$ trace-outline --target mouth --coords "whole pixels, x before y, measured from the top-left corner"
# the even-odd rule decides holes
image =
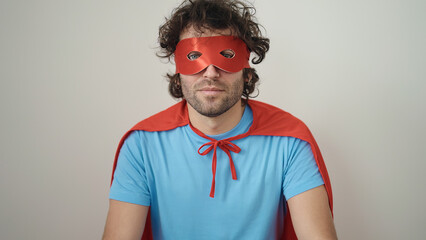
[[[198,90],[198,91],[206,95],[217,95],[225,91],[221,89],[216,87],[204,87]]]

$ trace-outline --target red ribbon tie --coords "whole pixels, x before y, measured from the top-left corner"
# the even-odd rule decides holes
[[[241,150],[238,146],[231,142],[225,139],[223,140],[212,140],[212,141],[202,145],[198,150],[198,153],[203,156],[208,154],[212,149],[214,150],[213,154],[212,167],[213,178],[212,183],[210,194],[210,197],[214,198],[215,190],[215,181],[217,162],[217,146],[221,149],[228,155],[229,159],[230,167],[232,175],[232,179],[237,180],[237,177],[235,168],[233,160],[231,156],[231,151],[237,153],[239,153]],[[202,152],[200,152],[205,146],[210,146]]]

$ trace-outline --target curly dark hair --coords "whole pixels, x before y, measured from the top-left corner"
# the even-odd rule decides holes
[[[237,36],[245,42],[249,50],[258,56],[252,59],[252,64],[259,64],[265,57],[266,53],[269,49],[269,39],[262,36],[262,33],[254,15],[256,11],[253,6],[238,0],[184,0],[183,3],[173,10],[171,16],[159,29],[159,41],[161,49],[157,56],[162,58],[166,58],[170,61],[180,39],[180,35],[187,27],[191,26],[197,31],[202,33],[203,29],[214,30],[221,30],[230,29],[233,35]],[[243,68],[243,75],[244,79],[251,77],[251,81],[244,83],[244,90],[242,95],[247,100],[254,91],[255,86],[259,79],[259,77],[254,68]],[[169,81],[169,93],[176,98],[182,98],[183,96],[180,86],[180,74],[166,74]]]

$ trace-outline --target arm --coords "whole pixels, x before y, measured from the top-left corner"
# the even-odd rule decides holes
[[[290,198],[287,202],[289,207],[294,228],[297,236],[299,240],[336,240],[337,237],[329,205],[326,191],[323,185],[314,188]]]
[[[144,206],[110,199],[110,205],[103,237],[103,240],[113,240],[117,239],[124,240],[140,240],[142,236],[149,208],[149,206]]]

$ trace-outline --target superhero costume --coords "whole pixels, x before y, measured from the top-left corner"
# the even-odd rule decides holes
[[[332,205],[331,188],[326,169],[318,148],[311,134],[305,125],[299,120],[287,113],[281,110],[266,104],[249,99],[248,103],[253,112],[253,122],[250,128],[246,133],[218,141],[209,138],[194,128],[193,131],[211,141],[205,145],[204,150],[199,150],[200,155],[206,151],[223,151],[228,154],[230,151],[236,153],[239,151],[238,146],[234,145],[231,141],[243,138],[249,136],[261,135],[276,136],[289,136],[301,139],[309,143],[311,147],[320,172],[323,178],[330,201],[330,208]],[[114,166],[115,169],[117,158],[122,145],[124,141],[131,132],[135,130],[154,131],[165,131],[190,124],[189,122],[185,100],[170,108],[143,121],[138,124],[127,133],[123,138],[117,150],[116,159]],[[288,211],[287,211],[284,229],[284,237],[281,239],[296,239],[291,224]],[[152,239],[150,217],[148,217],[146,228],[142,239]],[[232,176],[235,180],[237,178],[233,164],[232,158],[229,156]],[[214,184],[215,176],[214,178],[215,166],[213,168],[213,179],[211,191],[211,195],[213,198],[215,188]],[[212,165],[214,166],[216,160],[212,159]]]

